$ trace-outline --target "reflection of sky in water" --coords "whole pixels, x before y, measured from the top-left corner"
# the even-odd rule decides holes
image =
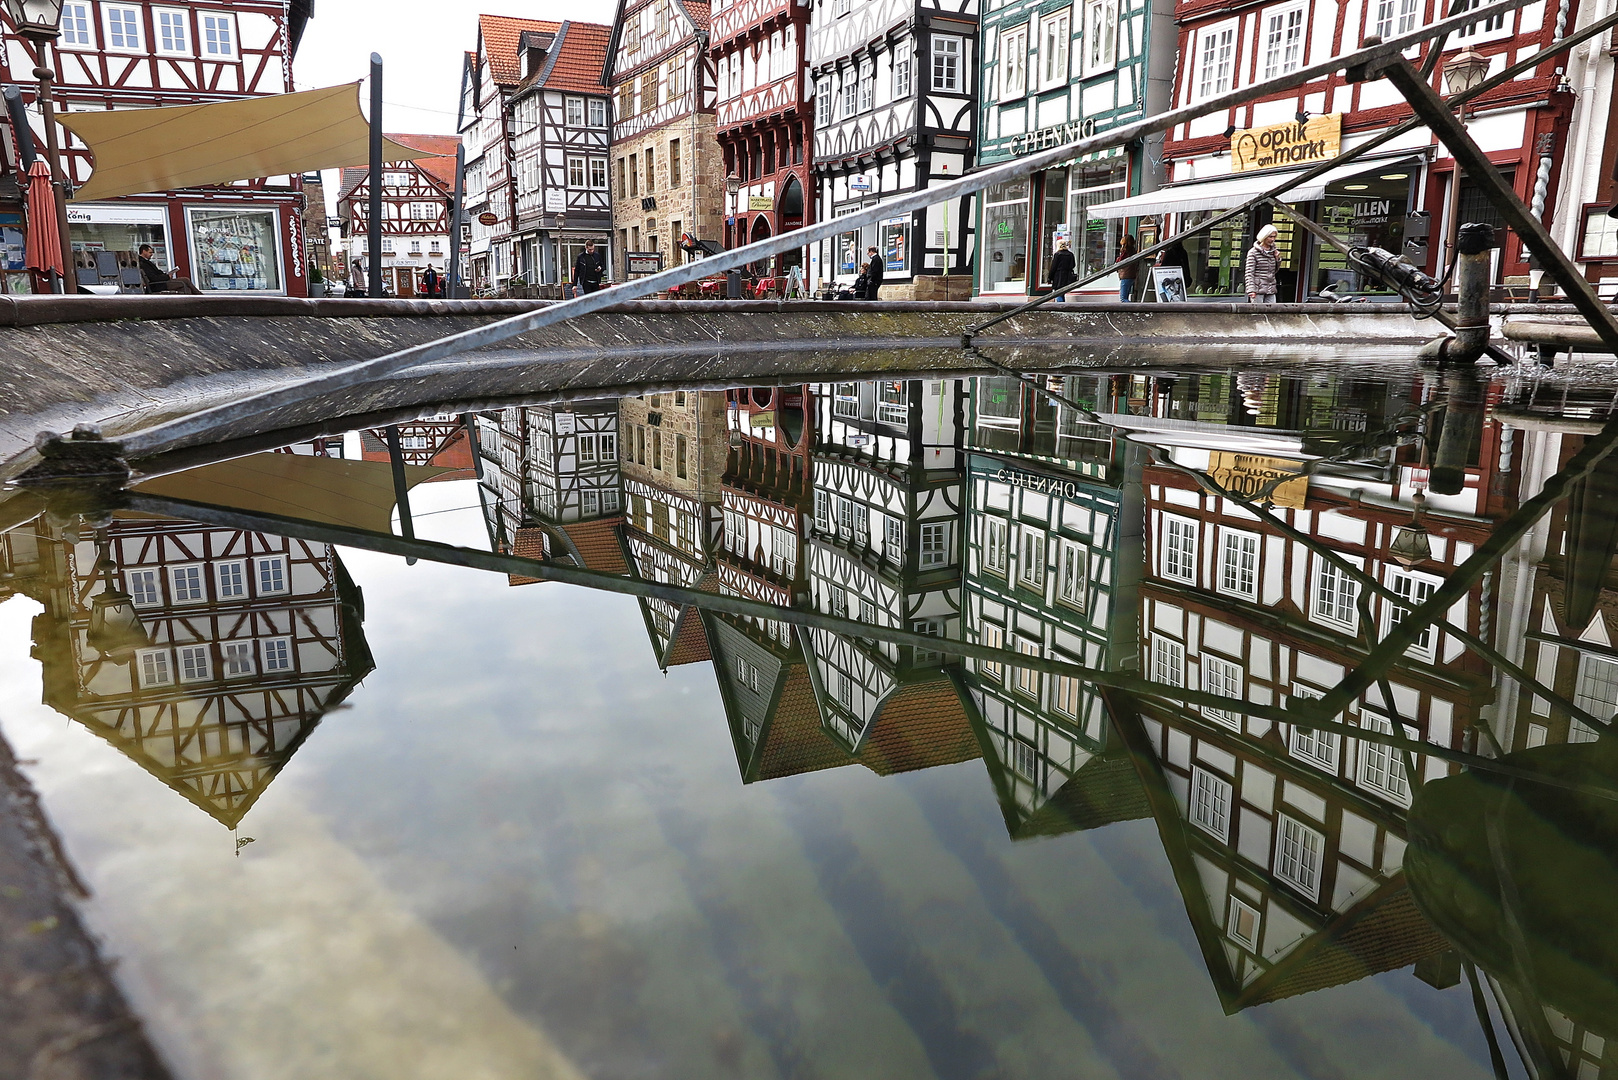
[[[378,666],[343,710],[327,718],[247,817],[239,861],[226,831],[80,727],[39,705],[39,668],[28,657],[30,600],[0,605],[0,680],[5,734],[26,759],[69,849],[97,893],[90,915],[162,1049],[182,1077],[907,1076],[1485,1076],[1489,1068],[1463,986],[1439,994],[1402,971],[1223,1016],[1151,820],[1013,846],[981,760],[887,779],[856,766],[742,787],[710,665],[657,670],[634,602],[549,584],[509,588],[501,577],[344,551],[346,564],[367,595],[366,631]],[[480,543],[478,513],[429,513],[475,502],[471,483],[448,483],[413,492],[424,538]]]

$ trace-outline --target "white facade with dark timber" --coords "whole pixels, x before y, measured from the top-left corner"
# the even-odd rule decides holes
[[[817,0],[811,16],[810,75],[814,98],[814,161],[819,182],[817,218],[826,220],[958,177],[973,164],[976,120],[978,0]],[[884,283],[904,285],[918,275],[970,274],[974,249],[971,199],[949,201],[817,244],[810,250],[810,283],[850,282],[865,264],[867,247],[877,247],[885,266]]]

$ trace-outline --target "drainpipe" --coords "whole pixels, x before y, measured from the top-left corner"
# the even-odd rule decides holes
[[[1485,223],[1467,223],[1460,226],[1457,239],[1455,268],[1457,295],[1457,311],[1454,340],[1451,344],[1446,359],[1459,363],[1475,362],[1487,346],[1489,335],[1489,315],[1488,294],[1490,282],[1490,252],[1495,246],[1493,227]]]

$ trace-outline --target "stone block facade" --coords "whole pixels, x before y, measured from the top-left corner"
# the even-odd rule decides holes
[[[617,143],[612,147],[611,180],[613,187],[614,244],[619,267],[628,267],[622,256],[631,251],[662,251],[665,267],[685,261],[689,256],[678,249],[682,232],[718,247],[723,235],[725,200],[723,161],[711,113],[698,113],[678,118]]]
[[[709,503],[717,503],[728,456],[725,394],[720,391],[676,391],[622,399],[619,406],[620,454],[623,476]]]

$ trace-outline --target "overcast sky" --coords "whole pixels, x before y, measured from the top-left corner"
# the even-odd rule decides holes
[[[319,0],[293,66],[297,89],[310,89],[352,81],[367,76],[370,52],[380,52],[384,61],[384,127],[388,132],[454,134],[462,54],[476,47],[478,11],[526,18],[610,22],[616,8],[615,0],[511,0],[475,5],[446,0]]]

